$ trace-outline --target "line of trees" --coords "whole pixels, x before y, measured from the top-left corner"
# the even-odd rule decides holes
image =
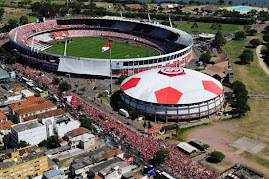
[[[265,49],[263,49],[261,53],[262,53],[262,57],[264,60],[264,61],[267,65],[268,67],[269,65],[269,26],[267,26],[264,31],[263,34],[264,32],[263,39],[264,43],[265,41]]]

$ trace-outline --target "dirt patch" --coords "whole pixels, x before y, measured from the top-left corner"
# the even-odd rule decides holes
[[[214,169],[219,172],[222,172],[231,167],[235,164],[237,163],[242,164],[244,164],[262,172],[269,177],[269,173],[268,168],[259,164],[259,163],[254,160],[250,160],[243,155],[240,155],[244,152],[228,145],[230,143],[236,140],[235,136],[232,135],[240,128],[240,125],[236,123],[238,122],[233,122],[229,123],[225,122],[219,122],[217,123],[213,123],[213,125],[207,126],[201,128],[197,128],[193,130],[187,131],[186,136],[187,140],[193,139],[197,139],[203,143],[210,145],[209,152],[211,152],[215,150],[220,151],[226,155],[226,158],[221,163],[217,164],[211,164],[205,161],[206,160],[201,161],[207,166]]]

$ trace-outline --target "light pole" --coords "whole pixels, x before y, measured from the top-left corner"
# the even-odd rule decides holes
[[[64,52],[64,56],[66,56],[67,47],[68,37],[66,36],[64,36],[65,40],[65,45]]]

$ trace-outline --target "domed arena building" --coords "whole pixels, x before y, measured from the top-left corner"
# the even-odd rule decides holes
[[[176,121],[196,119],[208,116],[221,110],[224,102],[224,92],[222,84],[215,79],[205,74],[190,69],[175,67],[165,67],[163,68],[157,68],[142,72],[129,77],[124,80],[121,85],[121,92],[120,96],[125,106],[129,111],[136,110],[140,113],[152,119],[170,121]]]

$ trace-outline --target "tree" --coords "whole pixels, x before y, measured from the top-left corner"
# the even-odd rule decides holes
[[[246,49],[246,51],[245,49],[239,57],[240,59],[240,64],[247,64],[253,61],[254,57],[253,51],[249,49]]]
[[[216,34],[215,38],[213,42],[215,45],[219,47],[225,45],[226,41],[224,37],[223,36],[222,32],[220,31],[219,30]]]
[[[199,60],[202,61],[203,61],[204,64],[208,64],[211,58],[210,52],[209,51],[205,53],[200,56]]]
[[[233,1],[229,1],[228,4],[231,5],[233,4]]]
[[[57,85],[61,82],[60,81],[59,78],[55,77],[53,77],[52,84]]]
[[[257,32],[257,30],[253,29],[251,29],[248,33],[248,35],[253,36],[255,36]]]
[[[154,159],[153,157],[153,162],[155,165],[156,166],[164,163],[166,158],[169,156],[169,151],[164,149],[162,149],[158,151],[155,153]]]
[[[234,95],[234,102],[232,103],[232,107],[234,108],[233,112],[236,113],[245,113],[250,110],[250,109],[247,103],[249,97],[248,96],[248,92],[245,85],[242,82],[238,81],[234,81],[236,82],[232,83],[232,87]]]
[[[21,16],[19,22],[20,25],[28,24],[28,18],[25,16]]]
[[[253,39],[248,43],[251,45],[256,48],[257,46],[261,44],[261,41],[258,39]]]
[[[59,84],[59,89],[62,91],[67,91],[71,89],[71,85],[65,81],[64,81],[60,83]]]
[[[223,0],[218,0],[218,3],[221,5],[225,4],[225,1]]]
[[[117,81],[118,84],[121,84],[123,80],[127,78],[129,76],[125,75],[121,75]]]
[[[80,103],[77,107],[77,108],[80,112],[82,109],[82,105]]]
[[[197,22],[193,22],[195,23],[191,26],[191,29],[198,28],[198,26]]]
[[[44,140],[37,145],[40,147],[45,147],[49,149],[54,149],[58,147],[60,147],[60,140],[58,135],[54,135],[50,137],[46,140]]]
[[[261,55],[262,53],[262,59],[263,57],[264,61],[267,65],[268,67],[269,65],[269,44],[268,44],[265,46],[266,48],[262,50]]]
[[[89,118],[85,116],[81,116],[80,118],[81,126],[87,129],[92,130],[93,128],[92,124],[92,120]]]
[[[20,141],[19,146],[18,144],[19,148],[21,148],[31,145],[25,141],[21,140],[23,141]]]
[[[250,25],[245,25],[243,28],[244,32],[248,33],[250,31],[251,27]]]
[[[148,128],[152,128],[153,127],[151,123],[152,122],[148,122]]]
[[[145,120],[144,122],[143,125],[143,126],[145,129],[147,125]]]
[[[246,38],[246,33],[243,31],[237,31],[235,34],[235,40],[242,40]]]
[[[137,110],[132,110],[130,113],[131,119],[134,120],[138,117],[138,113],[139,114]]]
[[[210,155],[208,162],[209,161],[213,163],[218,163],[222,161],[226,156],[222,153],[218,151],[214,151],[208,155]]]
[[[263,41],[267,43],[269,42],[269,33],[265,34],[263,36]]]
[[[5,12],[3,8],[0,8],[0,20],[2,20],[2,18]]]

